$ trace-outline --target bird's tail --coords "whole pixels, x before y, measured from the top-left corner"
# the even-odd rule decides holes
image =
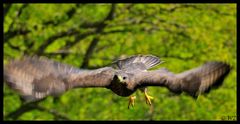
[[[201,93],[207,93],[209,92],[211,88],[216,88],[222,85],[223,81],[225,78],[229,73],[231,69],[230,65],[227,64],[222,62],[208,62],[203,65],[197,68],[186,71],[177,75],[182,81],[181,86],[183,91],[187,92],[189,94],[194,97],[196,97]]]

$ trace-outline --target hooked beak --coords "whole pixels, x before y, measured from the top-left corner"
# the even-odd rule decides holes
[[[117,76],[118,79],[120,83],[124,84],[125,86],[127,84],[123,79],[121,76]]]
[[[118,80],[122,83],[123,82],[123,78],[121,76],[117,76]]]

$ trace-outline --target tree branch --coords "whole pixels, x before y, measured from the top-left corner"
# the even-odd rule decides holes
[[[12,118],[14,120],[18,119],[19,117],[25,113],[36,109],[40,111],[46,112],[51,114],[55,117],[60,119],[69,120],[70,120],[66,115],[62,114],[61,114],[55,110],[51,109],[48,109],[39,105],[38,104],[42,101],[46,99],[44,99],[37,101],[33,102],[25,103],[19,107],[19,108],[5,116],[4,118],[6,119],[8,118]]]
[[[99,36],[96,36],[92,41],[89,46],[86,53],[85,54],[83,60],[83,64],[82,62],[81,68],[87,68],[89,61],[90,58],[93,53],[94,50],[97,45],[97,44],[99,41]],[[106,21],[112,20],[114,15],[115,8],[115,4],[112,4],[111,9],[108,15],[107,16],[97,28],[96,31],[97,34],[101,33],[107,25]]]
[[[93,52],[95,47],[96,47],[98,42],[99,42],[99,38],[97,37],[95,37],[92,41],[87,50],[86,54],[84,56],[83,62],[81,66],[81,68],[87,68],[88,66],[89,60]]]
[[[19,108],[5,116],[5,118],[13,118],[11,119],[15,120],[23,114],[36,108],[35,106],[40,102],[43,100],[41,100],[39,101],[31,102],[21,105]]]
[[[60,113],[53,109],[48,109],[44,107],[37,105],[36,108],[37,109],[44,112],[50,113],[56,117],[54,118],[66,120],[71,120],[65,115]]]
[[[15,46],[13,45],[9,42],[8,41],[8,46],[12,48],[10,49],[13,49],[19,51],[20,51],[20,47],[19,46]]]
[[[110,13],[106,18],[105,20],[100,23],[101,22],[89,23],[84,23],[80,25],[80,28],[85,28],[96,27],[97,25],[97,29],[95,31],[91,31],[78,35],[76,35],[75,40],[72,42],[67,42],[66,46],[60,49],[68,49],[75,45],[76,44],[81,40],[85,38],[90,35],[97,33],[101,33],[103,28],[106,26],[105,21],[111,19]],[[59,33],[49,38],[41,45],[36,53],[39,55],[41,55],[47,47],[47,46],[51,44],[57,39],[63,37],[72,35],[79,34],[79,30],[78,32],[77,29],[72,29],[74,28],[67,30],[69,31]]]
[[[85,38],[90,35],[92,35],[96,33],[96,31],[90,31],[85,33],[77,35],[76,34],[75,40],[72,42],[67,42],[65,46],[62,48],[60,48],[65,50],[70,48],[76,44],[81,40]]]
[[[21,29],[16,29],[14,30],[10,30],[4,34],[4,42],[6,42],[10,39],[18,35],[25,35],[30,32],[29,30]]]
[[[17,11],[15,19],[13,20],[9,27],[9,30],[5,33],[4,34],[4,42],[6,42],[11,38],[12,38],[20,33],[25,34],[29,32],[28,30],[18,29],[13,30],[13,24],[14,24],[16,19],[22,14],[23,9],[27,7],[29,5],[27,4],[23,4],[19,10]]]
[[[49,20],[45,22],[43,22],[43,25],[47,26],[50,25],[56,26],[71,19],[75,14],[76,13],[78,8],[80,5],[81,4],[76,4],[76,6],[67,11],[66,14],[68,18],[66,19],[63,18],[65,17],[60,17],[60,19],[56,20]]]
[[[9,11],[12,5],[13,4],[6,4],[4,8],[4,14],[3,12],[4,15],[4,19],[5,17]]]
[[[73,35],[80,32],[76,31],[78,30],[69,29],[68,31],[64,31],[50,37],[40,46],[36,52],[37,55],[41,55],[48,46],[49,45],[53,43],[56,39],[61,38],[67,36]]]

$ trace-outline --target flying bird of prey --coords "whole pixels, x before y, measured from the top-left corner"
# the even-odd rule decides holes
[[[21,97],[27,101],[34,101],[42,99],[48,96],[58,96],[70,89],[76,88],[99,87],[110,89],[117,95],[125,97],[130,96],[129,102],[128,107],[134,105],[135,96],[131,96],[137,89],[139,89],[144,92],[146,103],[150,105],[152,97],[147,94],[147,86],[156,86],[167,87],[172,92],[179,94],[183,91],[196,98],[200,94],[209,92],[211,88],[220,86],[225,78],[229,73],[231,69],[230,65],[223,62],[211,61],[213,62],[208,62],[196,68],[191,69],[178,74],[174,74],[166,69],[147,70],[163,62],[158,57],[151,55],[136,55],[127,58],[115,61],[111,67],[105,67],[93,70],[85,70],[76,68],[69,65],[60,63],[43,57],[24,57],[18,60],[14,60],[4,66],[4,79],[9,86],[20,93]]]

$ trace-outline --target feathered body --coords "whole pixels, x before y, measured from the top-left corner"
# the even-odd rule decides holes
[[[165,69],[151,70],[147,70],[162,62],[158,57],[150,55],[136,55],[124,59],[118,60],[112,64],[116,67],[105,67],[94,70],[83,70],[64,64],[41,57],[24,57],[19,60],[15,60],[4,66],[4,78],[9,86],[14,89],[17,90],[24,99],[30,101],[38,100],[50,95],[57,96],[73,88],[96,87],[102,87],[110,89],[119,96],[128,96],[135,92],[138,88],[144,88],[148,86],[162,86],[167,87],[171,92],[180,93],[183,91],[194,97],[202,93],[208,92],[213,87],[220,85],[229,73],[231,68],[228,64],[221,62],[209,62],[199,67],[177,74],[175,74]],[[121,81],[119,81],[119,77],[121,77]]]
[[[128,83],[126,84],[119,83],[112,85],[110,85],[112,91],[118,95],[127,97],[128,96],[134,93],[138,88],[139,87],[134,87],[135,85],[135,80],[138,80],[134,78],[133,79],[135,73],[138,73],[147,71],[147,69],[149,69],[161,63],[160,59],[158,57],[150,55],[136,55],[138,56],[133,56],[123,59],[118,60],[114,62],[113,63],[113,67],[114,67],[119,70],[121,70],[117,72],[117,75],[121,75],[119,76],[124,77],[128,78],[126,79]],[[117,77],[115,77],[114,82],[117,82]],[[147,87],[141,87],[140,90],[145,90],[143,89]]]

